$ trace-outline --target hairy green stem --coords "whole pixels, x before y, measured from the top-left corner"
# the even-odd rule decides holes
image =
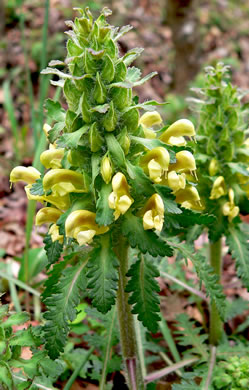
[[[223,328],[223,324],[216,306],[215,302],[212,302],[210,306],[210,320],[209,339],[211,345],[218,345],[221,337]],[[221,238],[213,243],[209,241],[209,254],[210,264],[214,270],[214,272],[218,277],[220,283],[222,268],[222,243]]]
[[[129,245],[124,237],[122,237],[115,251],[120,263],[119,270],[119,283],[117,295],[117,309],[120,331],[120,337],[123,357],[126,369],[127,379],[129,390],[144,390],[145,388],[142,375],[138,351],[134,321],[131,311],[131,307],[128,302],[129,294],[125,292],[125,287],[127,284],[128,258]]]

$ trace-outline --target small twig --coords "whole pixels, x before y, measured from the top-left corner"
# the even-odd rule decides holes
[[[165,272],[161,272],[161,276],[165,278],[169,279],[181,286],[195,295],[196,295],[202,299],[206,301],[208,301],[208,299],[205,294],[198,290],[190,286],[169,274]]]
[[[208,390],[210,385],[211,385],[213,371],[216,360],[216,346],[211,346],[211,354],[209,364],[207,379],[205,384],[203,390]]]
[[[147,375],[145,378],[145,383],[149,383],[159,379],[169,374],[170,373],[175,371],[185,366],[193,363],[199,360],[199,358],[195,357],[193,358],[184,360],[180,362],[174,364],[169,367],[159,370]]]

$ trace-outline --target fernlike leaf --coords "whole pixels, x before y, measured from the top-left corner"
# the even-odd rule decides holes
[[[69,329],[69,321],[73,321],[76,317],[77,312],[76,308],[80,301],[80,291],[85,289],[84,269],[86,265],[87,261],[82,261],[75,265],[64,269],[58,282],[53,289],[53,293],[45,298],[44,302],[46,305],[48,310],[44,314],[45,321],[44,330],[46,342],[45,346],[51,359],[56,359],[63,350],[66,342]]]
[[[96,205],[96,221],[99,225],[103,225],[106,226],[111,224],[114,220],[113,210],[109,208],[108,202],[108,198],[110,194],[112,191],[112,187],[111,183],[107,184],[103,182],[100,190],[98,195],[99,195]]]
[[[126,292],[132,293],[129,298],[129,302],[133,307],[131,313],[138,314],[138,318],[148,330],[154,333],[158,330],[158,321],[160,320],[160,316],[156,313],[160,312],[160,302],[158,294],[160,288],[155,278],[160,276],[160,274],[155,266],[152,262],[147,260],[144,256],[141,256],[139,260],[131,266],[127,274],[127,276],[131,278],[128,283],[126,287]]]
[[[233,259],[235,259],[238,276],[241,278],[246,288],[249,289],[249,248],[248,237],[246,233],[241,230],[240,225],[236,227],[230,227],[226,238],[226,242],[229,247]]]
[[[161,240],[153,231],[149,230],[144,230],[142,220],[141,218],[137,217],[131,213],[126,213],[123,220],[122,227],[122,233],[127,237],[132,248],[138,247],[142,253],[150,253],[153,257],[162,256],[172,256],[173,252],[172,248],[164,241]]]
[[[48,261],[48,263],[47,268],[51,267],[50,266],[58,261],[61,255],[63,248],[63,244],[62,244],[58,241],[57,240],[53,242],[50,234],[47,233],[43,241],[45,245],[45,248],[44,246],[47,255]]]
[[[1,326],[4,328],[8,327],[12,327],[14,325],[19,325],[23,324],[28,321],[29,321],[30,318],[28,313],[24,312],[20,313],[16,313],[9,316],[7,320],[2,323]]]
[[[88,279],[87,287],[90,291],[90,296],[92,299],[92,304],[102,313],[107,313],[115,303],[116,294],[118,278],[118,273],[117,269],[118,265],[118,261],[116,256],[112,249],[111,240],[109,233],[101,236],[100,241],[100,247],[94,248],[90,254],[89,260],[87,266],[87,273],[86,275]]]
[[[37,179],[35,183],[33,183],[30,189],[30,193],[33,195],[37,195],[40,196],[44,195],[43,184],[42,185],[43,181],[43,180],[44,179],[40,178],[38,179]]]
[[[204,214],[194,211],[193,211],[189,209],[181,208],[183,214],[175,216],[177,223],[178,221],[180,225],[184,227],[187,227],[195,225],[195,224],[208,226],[209,225],[215,222],[216,218],[214,215]]]
[[[168,187],[164,185],[156,185],[158,184],[154,185],[156,191],[161,197],[163,199],[165,211],[166,213],[175,214],[182,214],[182,211],[177,204],[174,199],[175,199],[175,197],[172,193],[172,190]]]
[[[218,276],[214,273],[213,269],[206,261],[205,257],[198,253],[193,254],[192,246],[188,245],[181,244],[180,245],[176,244],[172,244],[173,247],[176,247],[186,260],[190,259],[194,266],[197,274],[200,280],[200,284],[203,282],[205,286],[207,295],[210,296],[211,302],[214,301],[222,319],[224,319],[226,307],[226,298],[223,292],[222,287],[218,281]]]

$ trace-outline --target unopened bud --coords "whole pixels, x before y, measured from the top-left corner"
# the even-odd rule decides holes
[[[108,184],[111,180],[113,173],[113,169],[111,163],[111,162],[108,156],[106,156],[102,159],[101,164],[101,173],[102,177],[106,184]]]

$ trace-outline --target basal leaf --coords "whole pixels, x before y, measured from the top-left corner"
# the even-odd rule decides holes
[[[240,225],[236,227],[230,227],[226,239],[227,244],[231,252],[232,257],[236,262],[236,267],[238,275],[242,280],[246,288],[249,289],[249,248],[248,237],[246,233],[242,231]]]
[[[59,280],[53,290],[53,294],[47,296],[44,300],[45,305],[47,306],[47,310],[44,314],[45,321],[44,330],[46,343],[45,346],[51,359],[56,359],[63,350],[67,339],[67,335],[69,331],[69,321],[73,321],[76,317],[77,312],[76,308],[80,301],[80,291],[86,289],[85,282],[84,268],[87,262],[88,261],[82,261],[75,265],[67,268],[63,270]]]
[[[130,279],[126,287],[126,292],[132,293],[129,298],[129,303],[134,306],[131,313],[138,314],[138,318],[148,330],[154,333],[158,330],[158,321],[160,320],[160,316],[156,313],[160,312],[160,308],[159,306],[160,302],[158,294],[160,288],[155,278],[161,275],[159,273],[155,266],[152,262],[147,260],[144,256],[141,256],[139,260],[131,266],[127,274]]]
[[[118,273],[117,269],[118,265],[118,261],[116,256],[112,249],[111,240],[109,233],[101,236],[100,241],[100,247],[94,248],[90,254],[89,260],[87,266],[87,276],[88,280],[87,287],[90,291],[90,296],[92,299],[92,304],[102,313],[107,313],[115,303],[116,294],[118,278]]]
[[[172,248],[164,241],[163,241],[151,230],[144,230],[142,220],[141,218],[137,217],[131,213],[126,213],[123,220],[122,227],[122,233],[127,237],[132,248],[138,247],[142,253],[146,253],[146,252],[150,253],[153,257],[162,256],[172,256],[173,252]]]

